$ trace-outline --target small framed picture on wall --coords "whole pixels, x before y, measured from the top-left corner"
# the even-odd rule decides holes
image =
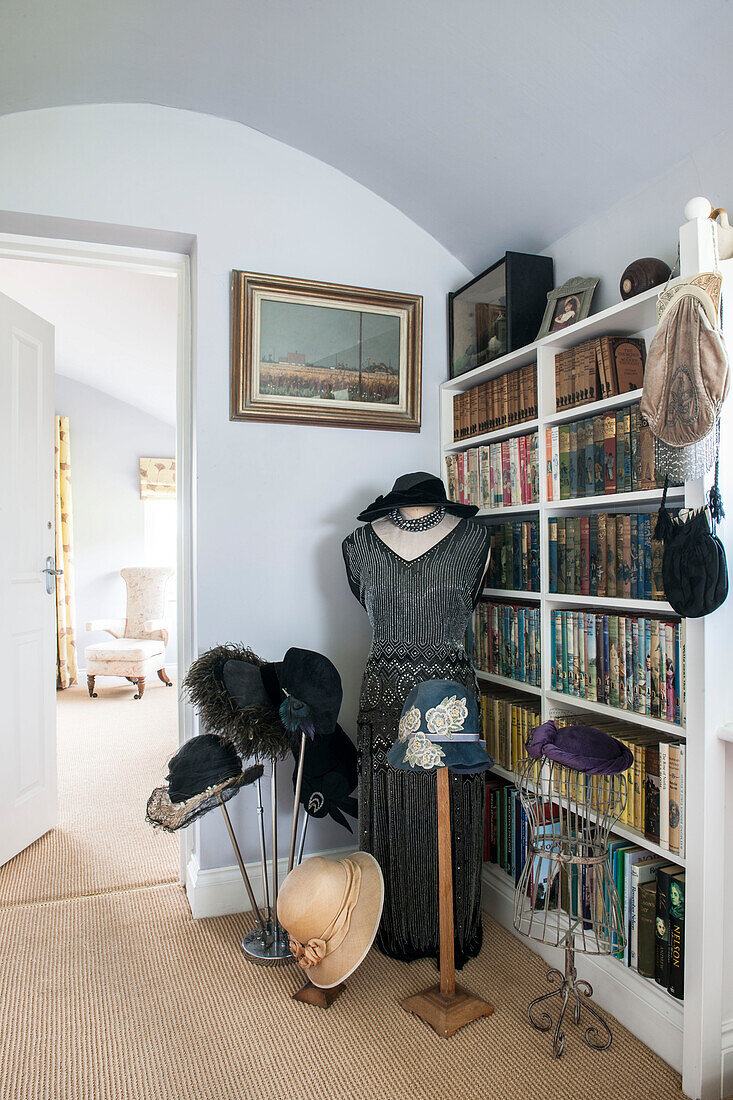
[[[421,418],[422,296],[412,295],[238,271],[232,271],[231,419],[313,424],[401,431],[420,431]]]

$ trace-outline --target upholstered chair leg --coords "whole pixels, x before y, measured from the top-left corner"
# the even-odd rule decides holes
[[[168,686],[173,686],[173,684],[167,673],[165,668],[158,670],[157,674],[160,680]]]
[[[145,678],[140,676],[137,680],[137,692],[134,697],[136,699],[141,699],[143,695],[145,688]]]
[[[87,685],[90,698],[96,698],[97,694],[94,692],[95,680],[95,675],[87,675]]]

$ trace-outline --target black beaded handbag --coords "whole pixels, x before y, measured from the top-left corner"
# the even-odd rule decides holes
[[[722,605],[728,594],[728,574],[725,550],[715,531],[715,522],[722,512],[717,491],[717,470],[716,466],[716,484],[710,495],[716,492],[718,504],[714,506],[709,505],[688,514],[685,518],[671,516],[666,507],[666,483],[655,529],[655,538],[664,543],[662,572],[665,597],[675,611],[683,617],[696,618],[709,614]]]

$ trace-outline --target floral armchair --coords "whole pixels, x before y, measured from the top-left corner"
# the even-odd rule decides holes
[[[165,650],[169,635],[164,619],[166,585],[174,572],[170,568],[137,567],[121,569],[120,573],[127,586],[127,618],[94,620],[86,623],[87,631],[105,631],[114,639],[88,645],[85,650],[88,689],[90,697],[96,698],[95,681],[97,676],[110,676],[123,677],[138,687],[134,699],[141,699],[144,692],[146,678],[156,671],[160,680],[168,686],[173,685],[165,670]]]

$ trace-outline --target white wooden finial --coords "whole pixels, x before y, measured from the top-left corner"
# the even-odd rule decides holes
[[[712,211],[712,205],[705,197],[699,196],[693,198],[688,201],[684,209],[685,218],[689,221],[696,219],[708,219]]]

